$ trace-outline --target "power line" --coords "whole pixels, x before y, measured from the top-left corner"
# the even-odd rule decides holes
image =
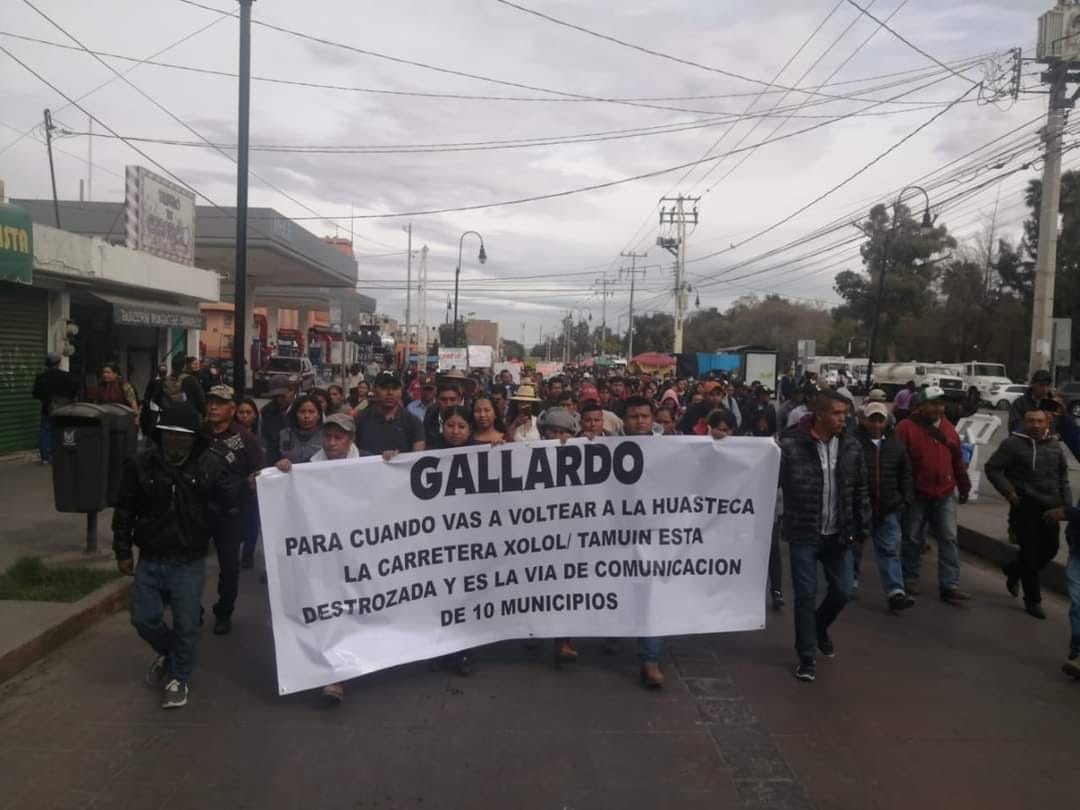
[[[641,102],[622,100],[554,89],[462,71],[383,53],[309,34],[261,20],[252,20],[253,24],[307,41],[326,46],[342,49],[362,55],[441,73],[504,86],[584,100],[658,109],[685,111],[681,109]],[[728,71],[731,77],[754,84],[777,87],[803,93],[809,91],[769,84],[768,82]],[[235,13],[227,12],[194,0],[176,0],[187,5],[220,14],[237,17]],[[812,91],[811,95],[849,100],[850,97]]]
[[[135,84],[101,57],[91,53],[87,47],[74,35],[43,11],[35,6],[31,0],[22,0],[27,6],[75,43],[113,74],[181,126],[233,163],[237,163],[237,159],[212,143],[193,127]],[[334,223],[332,219],[320,216],[319,213],[270,181],[251,170],[250,175],[321,220]],[[356,235],[360,238],[388,248],[395,247],[361,235]],[[126,139],[125,143],[130,143],[131,139]],[[112,133],[119,138],[118,133]]]
[[[877,23],[891,34],[910,48],[951,73],[956,76],[978,87],[979,83],[950,68],[931,54],[916,45],[892,28],[885,22],[880,20],[865,8],[861,6],[853,0],[846,0],[848,2],[866,16]]]
[[[738,98],[764,93],[792,92],[779,89],[749,92],[674,96],[637,96],[596,99],[587,96],[581,97],[506,96],[376,88],[252,75],[252,81],[311,89],[450,100],[505,102],[582,103],[605,102],[663,102],[696,101]],[[189,72],[222,78],[237,79],[238,73],[179,63],[157,61],[151,58],[141,59],[113,52],[90,49],[91,53],[107,58],[167,69]],[[816,86],[820,89],[827,86],[845,86],[926,73],[929,68],[922,67],[847,80]],[[70,51],[84,50],[71,45],[41,38],[0,30],[0,35],[22,41]],[[988,52],[957,60],[953,65],[958,68],[965,68],[982,62],[995,54]],[[880,88],[871,87],[860,89],[859,95],[874,92]],[[670,108],[674,111],[684,111],[712,114],[716,111],[685,110]],[[231,15],[222,11],[222,16],[211,25]]]
[[[188,34],[178,40],[155,52],[145,59],[130,59],[134,64],[124,74],[130,73],[141,65],[149,63],[154,58],[186,42],[201,33],[216,25],[228,16],[223,13],[218,18]],[[116,80],[115,76],[75,98],[77,101],[81,101]],[[0,148],[0,154],[2,154],[28,135],[33,130],[27,130],[17,138]],[[65,104],[56,111],[60,112],[67,108],[71,104]]]

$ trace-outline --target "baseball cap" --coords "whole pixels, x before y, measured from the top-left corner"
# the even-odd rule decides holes
[[[882,402],[871,402],[864,407],[864,414],[867,418],[876,415],[888,419],[889,413],[887,408]]]
[[[207,393],[207,398],[216,398],[225,401],[232,402],[235,398],[235,391],[230,385],[220,384],[211,387]]]
[[[176,404],[164,410],[156,428],[162,431],[189,434],[194,434],[199,430],[200,424],[199,414],[187,404]]]
[[[915,404],[920,405],[924,404],[944,398],[945,394],[941,388],[936,386],[928,386],[925,388],[921,389],[916,393],[915,400]]]
[[[1052,384],[1052,378],[1050,372],[1044,369],[1036,370],[1031,379],[1031,384],[1044,384],[1048,385]]]
[[[390,388],[402,388],[401,382],[397,375],[389,371],[383,371],[374,378],[373,387]]]
[[[290,389],[290,385],[285,379],[279,378],[273,378],[269,388],[270,397],[287,394]]]
[[[555,428],[564,430],[573,434],[577,432],[578,427],[573,413],[563,408],[551,408],[545,412],[540,425],[541,430],[548,428]]]
[[[883,389],[875,388],[870,390],[867,399],[872,402],[885,402],[887,399],[887,394]]]
[[[352,417],[344,413],[335,413],[326,417],[324,421],[324,426],[333,425],[350,434],[355,433],[355,423]]]

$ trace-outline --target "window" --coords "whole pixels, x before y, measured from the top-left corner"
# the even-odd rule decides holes
[[[224,313],[223,322],[223,329],[233,329],[233,313]]]

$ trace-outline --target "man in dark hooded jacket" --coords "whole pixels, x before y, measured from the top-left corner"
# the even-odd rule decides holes
[[[241,492],[230,493],[226,458],[199,438],[200,415],[184,402],[166,407],[153,433],[151,446],[125,461],[112,522],[114,552],[120,573],[134,576],[130,607],[132,625],[157,654],[145,677],[150,686],[165,684],[161,707],[169,710],[187,705],[188,682],[193,671],[209,540],[208,506],[212,498],[224,504],[239,499]],[[166,605],[171,609],[172,626],[163,617]],[[133,562],[133,546],[139,549],[138,566]]]

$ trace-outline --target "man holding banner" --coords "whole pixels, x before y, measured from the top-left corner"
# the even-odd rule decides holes
[[[628,402],[630,436],[579,442],[540,441],[450,448],[396,456],[294,466],[289,474],[268,470],[258,477],[280,693],[312,689],[408,662],[436,658],[499,641],[525,638],[638,637],[643,680],[653,688],[664,681],[658,662],[661,636],[762,629],[766,614],[763,600],[780,453],[774,442],[760,439],[651,438],[652,406],[646,399]]]

